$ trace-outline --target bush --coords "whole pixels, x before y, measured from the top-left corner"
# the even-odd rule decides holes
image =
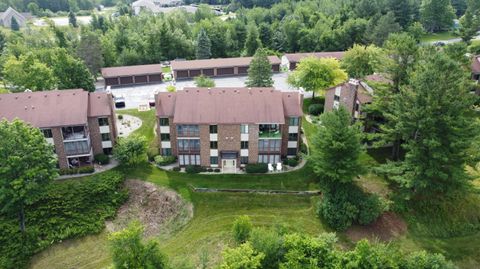
[[[95,170],[93,166],[83,166],[85,167],[73,168],[63,168],[59,169],[59,174],[62,175],[69,175],[84,174],[93,173]]]
[[[221,172],[221,170],[217,168],[213,170],[215,171],[213,172],[217,173]]]
[[[205,172],[206,170],[205,168],[197,165],[190,165],[185,167],[187,168],[185,169],[186,173],[192,174],[196,174],[201,172]]]
[[[301,141],[300,144],[300,152],[304,154],[308,154],[308,148],[306,144]]]
[[[248,239],[253,226],[250,217],[246,215],[244,215],[236,218],[233,224],[232,230],[234,238],[237,243],[243,243],[247,241]]]
[[[174,167],[172,170],[175,172],[180,172],[181,170],[181,168],[179,167]]]
[[[26,233],[25,238],[19,230],[17,216],[4,214],[0,214],[0,268],[24,268],[33,254],[38,252],[57,242],[70,238],[78,237],[101,232],[105,227],[105,219],[114,217],[117,210],[129,197],[123,187],[124,176],[118,172],[109,171],[104,173],[88,177],[83,180],[75,180],[61,181],[50,185],[46,195],[37,202],[26,207],[25,212],[28,217],[26,225]]]
[[[167,91],[170,92],[176,92],[176,87],[172,85],[168,85],[166,88]]]
[[[128,136],[130,137],[122,138],[118,139],[118,142],[113,151],[115,157],[121,164],[132,166],[138,164],[147,160],[147,142],[145,137],[141,136]]]
[[[324,105],[322,104],[311,104],[308,108],[308,113],[315,116],[320,115],[324,110]]]
[[[161,166],[170,164],[175,163],[176,159],[175,156],[163,156],[159,155],[154,157],[155,164],[156,164]]]
[[[359,203],[359,208],[358,223],[362,225],[370,224],[374,221],[383,213],[384,209],[384,208],[380,199],[379,196],[375,195],[366,195],[368,196]]]
[[[264,173],[268,172],[268,165],[264,163],[260,163],[256,164],[247,164],[246,167],[246,173]]]
[[[101,153],[102,154],[98,154],[94,156],[95,163],[97,163],[101,165],[104,165],[109,164],[110,160],[109,156],[105,154]]]
[[[211,173],[212,171],[213,173],[213,169],[211,168],[207,168],[206,171]]]
[[[119,119],[117,120],[123,120],[123,115],[122,114],[118,114],[117,118]]]
[[[287,162],[288,166],[292,167],[296,167],[297,166],[299,162],[297,158],[290,158],[286,160],[288,161]]]

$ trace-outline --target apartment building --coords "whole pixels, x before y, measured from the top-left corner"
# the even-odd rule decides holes
[[[282,158],[297,156],[299,149],[303,96],[297,92],[283,92],[270,88],[187,88],[174,93],[160,93],[156,95],[157,122],[161,155],[173,155],[178,158],[180,166],[193,165],[221,168],[225,172],[236,172],[238,168],[250,163],[279,163]]]
[[[324,111],[327,112],[336,109],[340,106],[344,106],[347,110],[351,114],[353,118],[357,120],[365,116],[365,112],[361,109],[367,104],[371,103],[373,98],[373,89],[365,82],[353,79],[350,79],[349,81],[331,88],[326,91],[325,98],[325,104]]]
[[[477,55],[472,58],[471,70],[472,74],[472,79],[478,82],[480,82],[480,55]]]
[[[60,168],[73,168],[92,164],[94,155],[101,153],[110,154],[117,138],[117,133],[113,100],[111,94],[103,93],[90,93],[80,89],[16,93],[0,95],[0,119],[13,120],[17,118],[24,121],[41,130],[46,140],[54,146]]]

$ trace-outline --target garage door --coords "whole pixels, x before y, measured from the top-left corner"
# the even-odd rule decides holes
[[[135,76],[135,83],[140,84],[147,83],[147,76],[145,75],[143,76]]]
[[[195,77],[201,75],[201,70],[190,70],[189,76],[191,77]]]
[[[233,67],[231,68],[221,68],[217,69],[217,75],[233,75],[234,73],[234,69]]]
[[[118,78],[114,77],[116,78],[106,78],[105,81],[106,86],[118,85]]]
[[[188,70],[179,70],[181,71],[176,71],[176,77],[175,77],[176,79],[183,78],[188,78]]]
[[[151,83],[154,82],[161,82],[162,80],[162,75],[160,74],[155,74],[153,75],[149,75],[149,80]]]
[[[290,64],[290,70],[294,70],[296,68],[296,64],[297,63],[293,62],[291,63]]]
[[[124,85],[127,84],[133,84],[133,77],[131,76],[127,77],[121,77],[120,80],[120,84]]]
[[[243,67],[238,67],[238,74],[247,74],[248,72],[248,66],[241,66]]]
[[[279,72],[280,68],[278,64],[274,65],[272,65],[272,71],[275,72]]]
[[[203,69],[202,72],[205,76],[213,76],[214,74],[214,69]]]

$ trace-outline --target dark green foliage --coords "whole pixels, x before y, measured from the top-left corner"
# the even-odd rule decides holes
[[[181,170],[181,168],[179,167],[174,167],[172,170],[175,172],[180,172]]]
[[[264,163],[259,163],[257,164],[247,164],[245,169],[246,171],[246,173],[267,173],[268,171],[268,165]]]
[[[217,168],[213,170],[215,171],[213,172],[217,173],[221,172],[221,170]]]
[[[92,173],[95,171],[94,166],[93,166],[89,165],[91,166],[86,166],[78,168],[65,168],[59,169],[59,174],[62,175],[70,175],[83,174],[87,174]]]
[[[287,161],[287,165],[291,167],[296,167],[298,165],[299,161],[297,158],[288,158]]]
[[[278,231],[271,229],[254,228],[250,233],[249,237],[249,241],[254,249],[266,255],[262,261],[262,269],[277,269],[284,253],[283,246],[283,237]]]
[[[78,27],[77,20],[75,13],[72,11],[70,11],[68,15],[69,23],[72,27],[76,28]]]
[[[120,163],[131,166],[141,163],[147,160],[147,143],[145,137],[141,136],[130,136],[128,137],[119,139],[117,144],[114,149],[113,154],[114,156]]]
[[[246,83],[246,87],[270,87],[273,85],[272,72],[272,67],[267,55],[266,51],[263,49],[258,49],[255,54],[252,60],[248,70],[248,77]]]
[[[78,237],[102,231],[105,226],[105,219],[113,217],[117,209],[127,199],[127,194],[123,189],[124,176],[117,172],[107,172],[80,180],[72,180],[51,184],[43,197],[35,203],[26,207],[25,211],[27,228],[24,240],[16,222],[16,215],[6,214],[0,215],[0,268],[20,268],[25,267],[30,256],[56,242],[70,238]]]
[[[202,28],[199,33],[197,39],[196,59],[209,59],[211,56],[211,42],[205,30]]]
[[[94,159],[96,163],[103,165],[109,164],[110,160],[110,157],[108,155],[101,153],[102,154],[98,154],[94,156]]]
[[[258,28],[253,24],[249,26],[245,43],[245,55],[247,56],[251,56],[255,54],[258,49],[262,46],[259,36]]]
[[[324,104],[311,104],[308,108],[308,113],[312,115],[317,116],[323,113],[324,109]]]
[[[18,22],[15,17],[12,17],[11,20],[11,24],[10,26],[12,31],[18,31],[20,30],[20,26]]]
[[[455,12],[451,4],[450,0],[422,0],[420,12],[421,18],[422,23],[426,31],[431,32],[436,32],[448,30],[453,26],[453,19],[455,19]]]
[[[212,88],[215,87],[215,82],[213,79],[202,74],[203,75],[196,76],[194,80],[195,80],[195,85],[198,87]]]
[[[250,217],[246,215],[244,215],[236,218],[233,224],[232,229],[233,236],[236,242],[240,244],[246,242],[249,238],[253,226]]]
[[[175,156],[163,156],[159,155],[154,158],[155,164],[162,166],[165,165],[171,164],[175,162],[176,160]]]
[[[187,165],[185,169],[186,173],[191,174],[197,174],[203,172],[207,171],[206,170],[204,167],[197,165]]]

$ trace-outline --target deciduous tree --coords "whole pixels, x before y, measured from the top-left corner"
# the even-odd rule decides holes
[[[245,53],[247,56],[251,56],[255,54],[258,48],[262,46],[261,42],[259,38],[259,35],[257,27],[255,25],[251,24],[248,28],[247,35],[245,43]]]
[[[3,119],[0,123],[0,212],[14,212],[18,214],[20,230],[24,232],[26,228],[26,224],[25,207],[32,204],[40,199],[53,179],[57,176],[56,161],[52,146],[48,144],[43,135],[38,128],[33,127],[19,120],[9,122]]]
[[[55,88],[57,82],[53,72],[47,65],[35,59],[33,54],[23,55],[17,60],[13,55],[5,62],[3,73],[5,81],[15,87],[15,90],[23,90],[28,89],[34,91],[50,90]]]
[[[261,253],[256,252],[252,247],[250,243],[245,243],[236,248],[228,248],[223,251],[223,262],[220,267],[222,269],[261,269],[261,263],[265,255]]]
[[[99,36],[95,32],[89,31],[84,31],[81,35],[80,41],[77,48],[77,52],[78,56],[82,59],[88,68],[91,74],[96,77],[102,66],[104,62],[102,53],[102,45]]]
[[[194,80],[195,80],[195,85],[198,87],[202,87],[211,88],[215,87],[215,82],[213,79],[202,74],[203,75],[196,76]]]
[[[455,18],[455,12],[451,4],[451,0],[423,0],[420,9],[421,21],[426,31],[431,32],[435,32],[444,31],[450,29],[453,25],[453,21]]]
[[[114,156],[119,162],[123,164],[132,166],[143,162],[147,160],[146,151],[147,153],[147,143],[145,137],[141,136],[128,136],[130,137],[118,139],[119,140],[113,151]]]
[[[370,75],[379,70],[381,63],[383,63],[385,58],[383,54],[382,50],[374,45],[366,46],[359,45],[355,45],[347,51],[342,59],[342,67],[346,70],[350,77],[357,78],[362,78],[368,75]]]

